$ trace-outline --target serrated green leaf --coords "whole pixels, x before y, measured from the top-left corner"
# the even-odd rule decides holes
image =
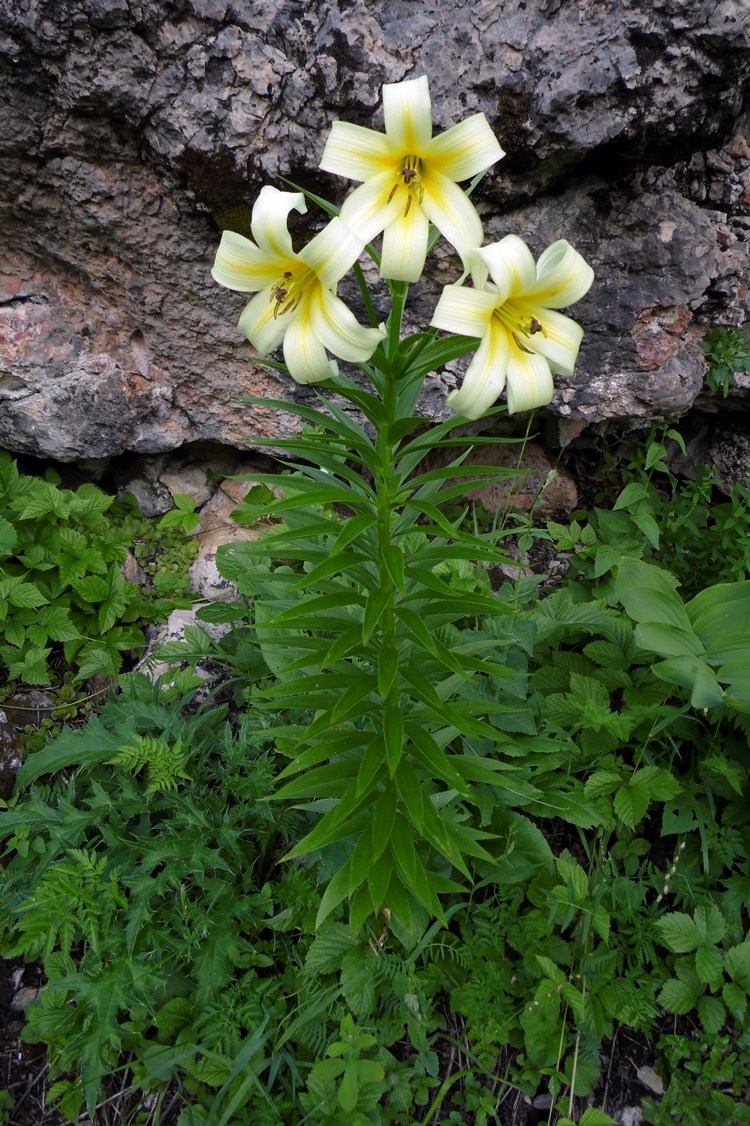
[[[726,971],[734,982],[750,993],[750,939],[746,939],[742,943],[729,948],[726,952],[725,957]]]
[[[11,587],[7,594],[7,599],[10,605],[20,608],[35,609],[45,604],[49,601],[41,592],[35,584],[28,582],[21,582]]]
[[[311,943],[305,961],[305,971],[312,974],[336,973],[340,968],[343,958],[353,949],[355,945],[348,928],[343,923],[330,923],[324,930],[320,930]]]
[[[695,953],[695,964],[696,972],[700,980],[715,989],[721,984],[723,969],[723,959],[717,947],[709,943],[705,943],[698,946]]]
[[[657,998],[658,1003],[668,1011],[680,1015],[685,1015],[695,1008],[701,991],[693,988],[686,982],[673,978],[666,981]]]
[[[355,945],[346,952],[341,961],[341,986],[346,1001],[353,1014],[359,1019],[364,1019],[372,1013],[375,1003],[377,975],[377,959],[369,945]]]
[[[699,998],[696,1006],[700,1020],[707,1035],[714,1036],[720,1032],[726,1019],[726,1011],[722,1002],[716,997],[705,995]]]
[[[679,912],[674,912],[656,921],[654,925],[663,944],[675,953],[687,953],[695,950],[699,944],[700,938],[695,922],[689,915]]]

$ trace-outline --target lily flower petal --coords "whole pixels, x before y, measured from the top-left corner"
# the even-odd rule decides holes
[[[419,277],[426,253],[428,229],[424,219],[431,220],[458,251],[467,270],[470,250],[481,245],[482,224],[473,205],[455,183],[487,170],[503,153],[483,115],[477,114],[433,139],[428,79],[424,77],[383,86],[385,135],[357,127],[334,124],[323,153],[321,168],[363,182],[344,203],[339,216],[365,243],[398,222],[399,237],[406,237],[406,246],[400,254],[396,245],[396,230],[389,235],[381,261],[381,276],[410,281]]]
[[[417,281],[421,275],[426,257],[428,237],[428,219],[425,213],[418,210],[413,217],[399,214],[386,228],[383,234],[383,239],[380,270],[381,276],[396,280],[411,282]]]
[[[473,260],[475,268],[473,275],[475,284],[483,287],[487,281],[487,270],[502,301],[525,292],[536,284],[536,270],[533,256],[524,242],[515,235],[509,235],[498,242],[477,250]],[[479,263],[482,263],[485,269],[481,269]]]
[[[358,181],[364,181],[382,171],[384,166],[392,163],[391,144],[386,136],[371,129],[351,123],[337,121],[333,123],[320,165],[323,170]]]
[[[283,344],[284,359],[295,382],[303,384],[318,382],[335,377],[338,373],[338,366],[328,358],[324,344],[314,335],[307,311],[297,317],[289,325],[285,334]]]
[[[211,272],[213,279],[225,287],[244,292],[255,292],[271,284],[279,274],[279,259],[270,259],[252,242],[241,234],[231,231],[224,231]]]
[[[326,288],[333,288],[348,271],[362,252],[364,244],[339,218],[334,218],[300,251],[298,258],[315,272],[322,286]]]
[[[498,324],[489,328],[466,371],[461,388],[453,391],[447,397],[447,402],[456,412],[471,420],[481,417],[494,403],[505,387],[507,365],[510,346],[507,335]]]
[[[479,113],[453,126],[431,141],[427,153],[427,159],[431,168],[456,182],[468,179],[489,168],[505,155],[484,114]]]
[[[539,406],[546,405],[551,401],[554,391],[554,386],[549,365],[542,356],[527,353],[511,346],[507,364],[507,396],[509,413],[531,410]]]
[[[383,85],[383,109],[386,135],[392,146],[404,153],[417,153],[428,145],[432,137],[432,116],[428,80],[425,75],[416,79]]]
[[[524,336],[524,346],[546,358],[552,370],[560,374],[571,375],[574,368],[583,334],[583,329],[577,322],[560,313],[528,303],[524,305],[524,310],[528,316],[533,318],[541,329],[531,336]]]
[[[472,277],[476,288],[445,286],[431,322],[436,327],[481,338],[481,344],[465,375],[461,389],[448,395],[449,404],[468,418],[478,418],[506,383],[509,413],[548,404],[555,390],[551,373],[572,374],[584,330],[570,318],[555,311],[563,299],[583,296],[593,282],[594,272],[564,239],[554,244],[541,257],[536,268],[530,251],[518,236],[510,235],[494,244],[471,252]]]
[[[287,228],[288,216],[292,209],[304,214],[307,210],[304,194],[297,192],[293,193],[285,192],[268,185],[263,187],[253,207],[251,226],[252,233],[260,251],[268,257],[287,258],[294,257],[291,237]]]
[[[398,204],[390,194],[393,185],[394,175],[390,170],[378,174],[368,180],[359,187],[344,201],[340,213],[341,220],[366,243],[370,241],[396,218],[399,213]]]
[[[566,307],[581,299],[589,290],[594,278],[593,271],[580,254],[565,240],[559,240],[546,249],[540,257],[537,266],[537,279],[536,286],[529,289],[528,297],[537,301],[541,305],[554,309]]]
[[[344,302],[331,292],[320,288],[311,298],[309,313],[314,334],[326,348],[342,359],[355,363],[367,361],[386,334],[384,329],[361,326]]]
[[[459,334],[475,337],[484,337],[489,328],[497,302],[494,294],[488,291],[474,289],[457,285],[449,285],[444,287],[430,323],[432,326]]]
[[[424,194],[422,204],[422,210],[426,216],[457,251],[462,260],[466,273],[470,267],[469,254],[481,243],[483,232],[481,221],[475,208],[463,191],[450,179],[438,172],[425,169],[422,178]]]
[[[274,316],[275,308],[270,287],[254,297],[244,309],[238,323],[238,329],[253,345],[261,356],[266,356],[281,344],[287,328],[287,323],[282,317]]]

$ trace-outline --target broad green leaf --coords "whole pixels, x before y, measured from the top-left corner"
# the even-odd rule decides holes
[[[6,558],[12,555],[17,542],[17,535],[13,524],[0,515],[0,558]]]
[[[722,989],[722,999],[737,1023],[744,1023],[747,1012],[748,1002],[748,993],[740,986],[732,982],[725,984]]]
[[[726,931],[726,925],[721,912],[717,906],[712,904],[697,906],[694,915],[696,926],[701,942],[718,943],[724,938]]]
[[[375,1003],[377,975],[377,957],[369,945],[354,945],[344,954],[340,964],[342,991],[352,1013],[360,1020],[367,1018],[372,1013]],[[370,1061],[376,1067],[380,1068],[374,1061]]]
[[[645,622],[637,625],[634,634],[635,641],[640,647],[664,657],[694,656],[699,657],[705,657],[705,648],[701,641],[692,630],[683,629],[670,624]]]
[[[622,509],[626,509],[632,505],[645,499],[648,495],[648,487],[644,484],[640,482],[631,482],[622,491],[613,505],[613,511],[617,511]]]
[[[686,610],[693,628],[708,649],[716,650],[717,658],[721,652],[721,647],[737,636],[750,637],[750,580],[741,582],[717,584],[702,591],[687,604]]]
[[[691,622],[670,576],[663,570],[638,560],[626,559],[618,563],[615,591],[627,613],[635,622],[665,623],[692,632]]]
[[[721,705],[724,701],[724,693],[719,684],[715,672],[706,664],[697,657],[675,657],[652,665],[652,671],[657,678],[667,683],[691,690],[691,705],[697,709],[705,709]]]
[[[584,787],[584,792],[587,798],[596,798],[609,795],[622,785],[623,777],[618,771],[601,769],[596,771],[587,778]]]
[[[613,804],[616,815],[622,820],[625,825],[632,829],[641,821],[651,800],[651,793],[649,787],[628,784],[622,787],[615,793]]]

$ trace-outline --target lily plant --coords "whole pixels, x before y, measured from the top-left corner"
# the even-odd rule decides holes
[[[274,486],[274,499],[246,500],[235,515],[243,524],[270,517],[275,521],[257,541],[222,547],[217,564],[252,604],[258,675],[252,698],[263,712],[281,717],[265,730],[284,763],[276,797],[292,800],[310,816],[309,830],[287,857],[317,862],[325,887],[317,923],[347,904],[351,929],[390,927],[407,943],[434,917],[444,918],[443,900],[474,878],[477,863],[491,873],[499,862],[496,835],[482,827],[482,790],[491,786],[501,809],[543,801],[539,792],[507,771],[515,740],[504,719],[511,707],[495,687],[518,676],[510,651],[512,608],[488,583],[487,568],[509,561],[496,532],[470,532],[444,511],[468,489],[506,477],[512,471],[464,463],[477,438],[456,434],[457,427],[488,412],[507,383],[509,410],[530,410],[553,397],[552,372],[572,372],[583,330],[558,310],[581,298],[593,281],[593,271],[566,241],[555,242],[535,263],[530,250],[513,234],[482,249],[482,222],[461,181],[475,181],[504,155],[484,115],[478,113],[434,138],[428,82],[425,77],[383,86],[384,134],[348,123],[334,123],[320,167],[361,182],[339,209],[313,196],[333,218],[303,249],[295,252],[286,223],[291,211],[305,212],[304,194],[264,187],[252,211],[251,239],[225,231],[212,274],[225,287],[255,294],[240,317],[239,328],[263,358],[282,345],[284,361],[264,360],[301,383],[317,383],[318,406],[264,399],[247,400],[294,414],[302,426],[297,437],[248,439],[291,455],[281,474],[253,475],[253,481]],[[455,284],[445,287],[428,328],[401,338],[409,284],[419,279],[433,238],[430,223],[455,247],[464,269]],[[473,352],[462,386],[447,399],[457,414],[431,428],[414,412],[425,378],[450,361]],[[390,312],[382,326],[357,258],[371,254],[390,290]],[[369,324],[363,326],[336,293],[337,284],[352,267],[359,283]],[[328,353],[357,367],[360,375],[340,370]],[[382,253],[370,244],[382,232]]]

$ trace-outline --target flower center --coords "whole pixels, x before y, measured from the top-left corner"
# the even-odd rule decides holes
[[[299,277],[295,279],[291,271],[285,271],[275,284],[271,286],[270,295],[270,302],[274,304],[273,316],[275,320],[280,315],[289,313],[296,309],[302,298],[302,288]]]
[[[404,212],[404,218],[408,215],[413,199],[416,199],[418,205],[422,203],[424,196],[424,190],[420,173],[420,159],[414,155],[407,155],[402,160],[397,174],[396,181],[390,192],[387,202],[391,202],[399,189],[405,186],[407,194]]]
[[[520,350],[529,354],[533,354],[532,349],[528,348],[522,338],[528,339],[541,332],[546,338],[546,334],[542,325],[536,317],[525,314],[523,310],[517,308],[510,299],[494,309],[493,315],[511,335],[515,343]]]

